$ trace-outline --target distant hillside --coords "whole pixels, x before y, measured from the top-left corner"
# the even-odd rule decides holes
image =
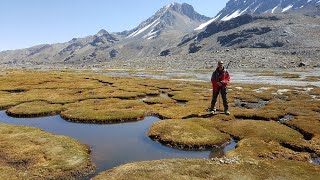
[[[246,14],[252,14],[256,15],[267,14],[278,14],[290,12],[294,11],[298,12],[316,14],[320,15],[320,0],[229,0],[225,7],[212,19],[196,28],[196,30],[201,30],[209,24],[214,21],[227,21],[239,16]]]
[[[68,64],[93,63],[97,63],[102,62],[116,58],[126,58],[135,57],[154,56],[159,54],[164,49],[170,47],[183,36],[188,33],[192,32],[194,28],[209,20],[211,18],[198,14],[191,5],[185,3],[181,4],[177,3],[171,3],[158,11],[152,16],[132,30],[111,34],[104,30],[99,31],[96,35],[90,36],[83,38],[75,38],[68,42],[64,43],[40,45],[25,49],[0,52],[0,62],[9,64],[26,63],[26,62],[38,64],[49,63],[64,63]]]
[[[260,0],[237,1],[230,0],[222,11],[226,15],[222,16],[217,15],[214,19],[198,14],[191,5],[185,4],[173,3],[161,8],[154,15],[142,22],[135,29],[116,33],[110,33],[102,29],[97,34],[81,38],[76,38],[64,43],[40,45],[24,49],[0,52],[0,65],[7,67],[15,66],[32,67],[38,66],[43,67],[67,66],[71,67],[102,66],[116,68],[133,68],[168,67],[172,68],[174,64],[179,67],[203,68],[210,67],[209,63],[217,57],[227,59],[235,59],[238,67],[246,66],[259,67],[296,67],[302,62],[311,66],[318,66],[320,54],[320,18],[317,13],[319,1],[303,0],[298,1],[288,0],[279,1],[271,0],[267,2]],[[230,15],[238,10],[243,12],[229,19]]]

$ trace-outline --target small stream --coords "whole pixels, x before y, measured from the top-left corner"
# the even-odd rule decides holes
[[[83,143],[88,145],[92,148],[91,159],[97,167],[96,173],[87,178],[90,178],[105,170],[127,163],[140,161],[173,158],[207,158],[222,157],[226,152],[235,148],[236,144],[233,140],[227,147],[215,148],[210,151],[185,151],[174,149],[164,146],[157,142],[152,141],[146,134],[151,125],[160,120],[158,117],[147,117],[142,121],[128,123],[100,125],[96,124],[86,124],[74,123],[63,120],[60,116],[55,116],[36,118],[14,118],[6,115],[5,111],[0,111],[0,122],[8,124],[23,125],[40,128],[47,132],[71,137],[79,140]]]

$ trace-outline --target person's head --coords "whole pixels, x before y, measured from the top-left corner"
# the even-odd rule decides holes
[[[218,68],[221,69],[223,68],[223,61],[218,61]]]

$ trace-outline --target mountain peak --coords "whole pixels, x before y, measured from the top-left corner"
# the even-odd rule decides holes
[[[104,29],[102,29],[95,35],[99,36],[108,35],[109,33]]]
[[[185,3],[181,4],[177,3],[172,3],[163,7],[159,10],[154,15],[143,22],[136,28],[127,32],[127,38],[138,37],[142,37],[145,39],[153,39],[158,37],[162,33],[169,30],[179,31],[184,33],[188,33],[196,27],[202,23],[207,21],[211,18],[198,14],[191,5]]]
[[[174,3],[169,4],[158,11],[158,13],[167,13],[168,11],[172,11],[182,15],[188,16],[190,19],[198,21],[203,21],[201,20],[207,19],[208,20],[209,18],[205,16],[201,15],[195,11],[195,10],[192,5],[186,3],[182,3],[182,4],[174,2]]]
[[[171,8],[172,7],[182,5],[176,2],[174,2],[165,6],[167,7],[165,8]]]

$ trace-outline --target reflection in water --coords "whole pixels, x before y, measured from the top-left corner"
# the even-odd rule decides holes
[[[312,159],[312,163],[316,165],[320,165],[320,157],[316,158],[314,158]]]
[[[212,149],[209,155],[209,157],[210,159],[215,158],[220,158],[224,156],[227,152],[232,150],[236,148],[237,143],[232,139],[232,140],[227,146],[223,147],[216,148]]]
[[[95,124],[84,124],[68,122],[64,120],[59,116],[55,116],[39,118],[14,118],[7,116],[3,110],[0,114],[0,122],[9,124],[24,125],[40,128],[48,132],[56,134],[68,136],[80,140],[82,143],[87,144],[91,147],[92,151],[91,157],[97,168],[96,174],[107,169],[123,164],[131,162],[172,158],[204,158],[221,157],[225,152],[234,148],[236,144],[233,142],[225,148],[218,148],[211,151],[183,151],[174,149],[164,146],[159,143],[152,141],[146,134],[150,126],[160,120],[155,117],[147,117],[145,120],[137,122],[118,124],[99,125]]]

